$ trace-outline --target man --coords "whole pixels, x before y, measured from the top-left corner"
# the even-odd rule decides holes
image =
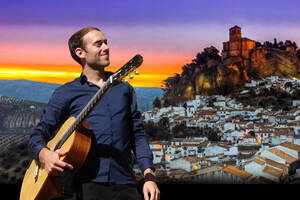
[[[140,114],[137,109],[136,96],[133,87],[126,83],[121,82],[110,88],[85,120],[93,132],[91,148],[84,164],[75,177],[75,184],[82,186],[76,188],[78,198],[89,199],[139,199],[140,197],[136,188],[136,182],[133,169],[132,149],[134,153],[145,178],[145,182],[143,188],[144,198],[154,200],[159,199],[160,192],[155,182],[155,175],[152,160],[152,153],[145,135]],[[45,144],[51,138],[53,133],[68,117],[78,115],[87,103],[102,86],[112,73],[107,72],[103,69],[110,64],[109,55],[109,50],[106,37],[98,28],[90,27],[86,27],[73,34],[69,40],[69,47],[71,55],[82,67],[82,73],[80,77],[71,82],[65,84],[55,90],[46,107],[40,122],[33,132],[30,138],[29,144],[31,155],[38,161],[45,165],[45,169],[50,175],[57,176],[61,176],[62,174],[73,170],[74,166],[58,159],[68,153],[60,149],[53,152],[46,148]]]

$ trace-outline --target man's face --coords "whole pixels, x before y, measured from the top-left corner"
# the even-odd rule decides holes
[[[87,65],[88,65],[93,68],[105,67],[109,65],[110,64],[109,55],[109,49],[107,45],[107,40],[103,33],[99,31],[95,30],[93,30],[89,32],[82,38],[85,51],[85,58]]]

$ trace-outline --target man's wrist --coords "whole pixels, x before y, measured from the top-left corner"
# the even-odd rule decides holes
[[[144,182],[151,181],[156,182],[156,178],[154,174],[150,173],[146,173],[144,177]]]
[[[152,167],[148,168],[144,171],[143,175],[144,173],[144,180],[145,182],[149,181],[153,181],[156,182],[155,169]]]
[[[151,168],[146,168],[148,169],[144,170],[143,175],[144,173],[144,177],[147,173],[153,173],[151,174],[155,175],[155,169],[153,167],[149,167]]]
[[[40,163],[44,163],[45,153],[48,153],[46,152],[50,150],[46,147],[43,147],[40,151],[38,155],[38,158]]]

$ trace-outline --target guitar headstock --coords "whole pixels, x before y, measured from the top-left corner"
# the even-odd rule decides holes
[[[135,70],[141,65],[143,61],[143,57],[140,55],[138,54],[135,56],[123,66],[116,72],[112,75],[111,74],[111,78],[112,82],[117,82],[121,81],[128,75],[130,75],[129,78],[131,79],[134,77],[131,75],[129,74],[134,71],[135,71],[136,76],[137,74],[138,76],[139,72]]]

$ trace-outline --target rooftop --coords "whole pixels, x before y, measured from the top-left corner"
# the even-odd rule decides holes
[[[246,179],[251,176],[252,176],[252,174],[245,171],[237,168],[237,167],[230,165],[228,165],[228,166],[222,169],[224,171],[228,173],[230,173],[239,177],[245,180]]]

